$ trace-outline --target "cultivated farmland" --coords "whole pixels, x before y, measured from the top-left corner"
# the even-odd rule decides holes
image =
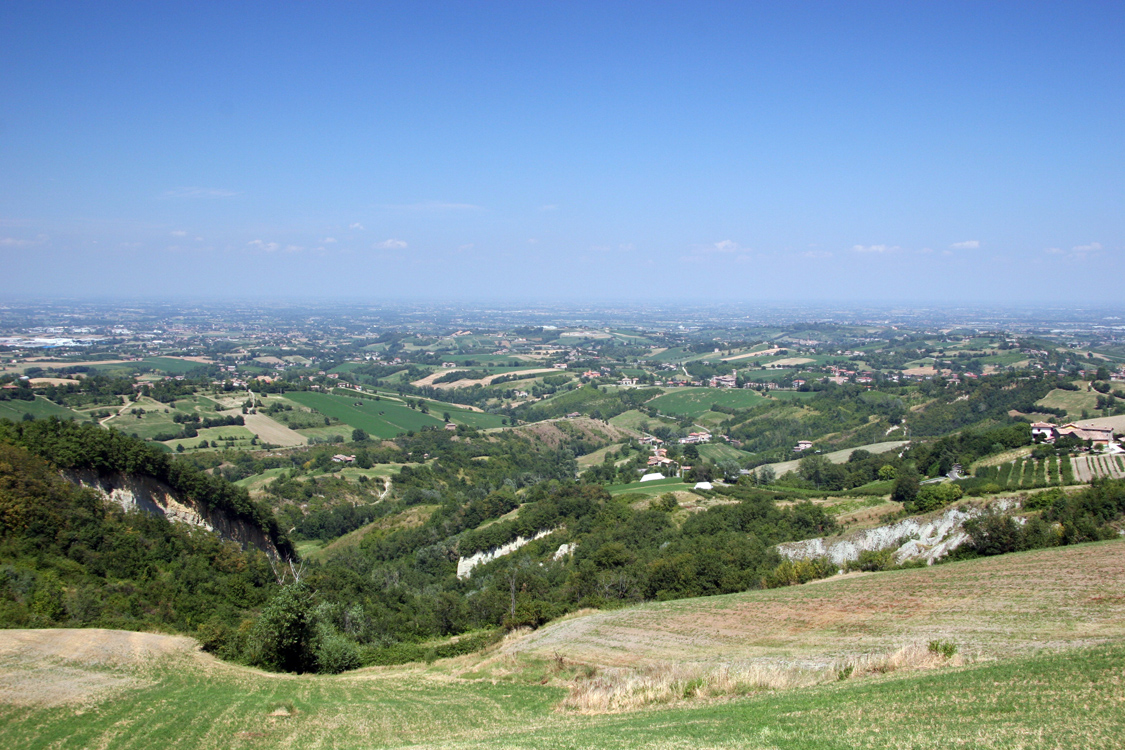
[[[304,391],[287,393],[286,398],[296,403],[313,409],[327,416],[337,419],[351,427],[365,430],[370,435],[381,438],[391,438],[411,430],[417,430],[424,426],[441,426],[441,419],[410,408],[401,403],[383,399],[377,400]]]

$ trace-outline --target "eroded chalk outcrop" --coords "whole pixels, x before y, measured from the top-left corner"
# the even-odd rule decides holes
[[[991,511],[1000,512],[1012,510],[1019,507],[1018,501],[1008,499],[1001,499],[985,505],[963,505],[923,516],[910,517],[889,525],[851,532],[838,537],[818,538],[776,545],[779,553],[790,560],[799,560],[826,557],[843,570],[849,562],[857,561],[862,552],[893,549],[896,563],[921,560],[931,564],[965,542],[969,538],[963,527],[966,521]]]
[[[521,536],[506,544],[492,549],[478,552],[468,557],[459,557],[456,574],[459,579],[468,578],[475,567],[485,564],[515,551],[531,542],[542,538],[552,533],[558,529],[549,529],[540,531],[528,539]]]
[[[126,510],[140,510],[175,521],[203,528],[215,533],[225,541],[234,541],[245,549],[255,547],[275,559],[280,556],[275,544],[261,529],[240,519],[233,518],[223,511],[206,507],[177,492],[163,482],[148,476],[128,475],[116,472],[102,474],[90,469],[62,470],[63,477],[75,484],[92,489]]]

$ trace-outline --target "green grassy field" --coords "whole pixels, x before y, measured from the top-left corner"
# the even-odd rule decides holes
[[[251,440],[256,437],[254,433],[246,427],[237,425],[199,429],[197,437],[167,441],[163,444],[174,450],[181,444],[186,449],[194,449],[203,440],[219,443],[219,448],[254,449]]]
[[[449,413],[451,422],[460,425],[464,425],[478,429],[488,429],[503,426],[505,418],[500,415],[474,411],[452,404],[432,399],[420,399],[426,403],[431,415],[441,418],[445,413]],[[366,394],[360,395],[350,392],[346,389],[334,389],[333,394],[349,399],[360,400],[367,399],[374,400],[371,396]],[[403,397],[399,395],[380,392],[376,392],[380,397],[380,402],[386,403],[388,398],[392,403],[400,407],[404,405]]]
[[[1092,414],[1096,413],[1096,399],[1099,394],[1086,391],[1086,386],[1080,382],[1078,391],[1072,391],[1057,389],[1051,391],[1043,398],[1036,402],[1036,405],[1066,410],[1068,419],[1077,419],[1081,417],[1081,412],[1085,410]]]
[[[338,419],[353,428],[363,429],[370,435],[381,438],[391,438],[411,430],[417,430],[424,426],[441,426],[440,411],[438,417],[427,415],[398,403],[385,400],[366,399],[313,392],[291,392],[286,394],[286,398],[298,404],[315,409],[324,415]]]
[[[698,446],[699,455],[713,462],[717,462],[723,460],[731,460],[740,463],[748,458],[750,454],[721,442],[702,445]]]
[[[1125,601],[1121,596],[1123,542],[1118,541],[848,578],[776,590],[653,604],[571,617],[530,634],[513,636],[489,652],[426,664],[371,668],[337,676],[274,675],[222,663],[195,650],[191,639],[120,631],[0,630],[0,738],[11,748],[235,748],[463,748],[467,749],[650,748],[665,750],[812,750],[970,748],[986,750],[1118,749],[1125,724]],[[835,653],[856,655],[879,644],[921,643],[936,638],[958,647],[955,659],[932,655],[920,664],[880,662],[881,668],[844,674],[807,687],[770,683],[770,676]],[[575,692],[620,684],[623,672],[594,665],[649,658],[634,687],[649,689],[671,679],[678,691],[640,709],[605,713],[568,709]],[[768,665],[757,681],[709,698],[707,678],[685,679],[700,656],[726,675],[746,656]]]
[[[731,408],[744,408],[760,404],[764,399],[756,391],[745,389],[680,388],[649,401],[646,405],[657,409],[662,413],[672,415],[697,417],[710,410],[712,403]]]
[[[40,396],[36,396],[34,401],[12,400],[0,401],[0,418],[5,418],[14,421],[21,421],[26,413],[36,418],[44,418],[54,416],[64,419],[84,419],[86,416],[70,409],[56,404]]]
[[[646,414],[638,410],[630,410],[609,419],[610,424],[622,428],[636,430],[643,430],[647,427],[650,430],[654,427],[661,425],[669,426],[673,428],[678,427],[677,423],[671,420],[650,417]]]

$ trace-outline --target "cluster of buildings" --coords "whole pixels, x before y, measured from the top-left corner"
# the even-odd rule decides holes
[[[1112,427],[1086,426],[1069,423],[1061,426],[1045,422],[1036,422],[1031,425],[1033,439],[1039,437],[1043,442],[1052,443],[1063,437],[1073,437],[1083,441],[1088,441],[1092,446],[1106,448],[1113,444],[1114,436],[1114,431]]]

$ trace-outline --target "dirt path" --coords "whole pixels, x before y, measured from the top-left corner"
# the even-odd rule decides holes
[[[257,435],[261,441],[284,447],[290,447],[307,444],[307,438],[299,433],[263,414],[262,413],[244,415],[245,426]]]

